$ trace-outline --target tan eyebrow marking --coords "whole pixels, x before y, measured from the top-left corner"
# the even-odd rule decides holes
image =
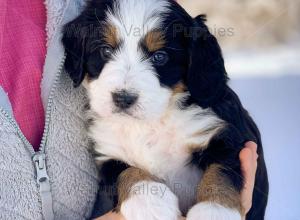
[[[104,29],[103,35],[104,37],[104,41],[108,44],[113,47],[117,47],[117,46],[119,42],[118,36],[117,33],[117,28],[111,25],[107,25]]]
[[[162,48],[166,43],[165,36],[163,32],[158,30],[153,30],[149,32],[148,32],[145,37],[144,39],[144,43],[147,49],[151,52],[157,51],[158,50]]]

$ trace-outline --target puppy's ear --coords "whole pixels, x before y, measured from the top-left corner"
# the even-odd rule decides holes
[[[222,93],[226,85],[227,80],[228,80],[220,47],[215,37],[209,32],[208,28],[205,24],[206,18],[203,14],[194,19],[193,24],[192,32],[192,36],[190,40],[190,62],[189,71],[187,77],[187,86],[190,92],[192,97],[199,105],[203,107],[207,107],[211,106]]]
[[[78,18],[65,25],[63,33],[62,43],[63,43],[65,49],[66,57],[65,63],[64,65],[65,69],[70,76],[73,81],[75,87],[78,87],[82,82],[85,76],[85,70],[84,65],[86,33],[87,33],[86,27],[83,24],[82,18],[78,16]]]

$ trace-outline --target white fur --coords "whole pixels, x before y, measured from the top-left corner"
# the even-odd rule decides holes
[[[165,114],[161,116],[158,120],[143,120],[137,119],[131,116],[116,114],[109,117],[101,118],[103,117],[95,118],[94,123],[90,128],[89,134],[96,143],[95,150],[100,153],[108,157],[124,161],[133,166],[141,168],[148,171],[157,176],[164,179],[168,177],[171,173],[177,171],[186,165],[190,158],[190,146],[196,145],[201,148],[205,149],[210,139],[218,130],[224,126],[221,120],[208,110],[203,110],[199,107],[192,107],[182,111],[179,107],[170,106],[165,110]],[[209,133],[205,133],[210,128],[215,128]]]
[[[187,220],[242,220],[242,217],[238,210],[227,208],[221,205],[216,203],[207,202],[203,202],[196,205],[189,211],[187,216]]]
[[[196,145],[204,149],[212,136],[216,134],[224,125],[222,121],[209,110],[204,110],[197,106],[193,106],[184,110],[179,108],[175,98],[169,105],[162,116],[157,120],[142,120],[129,116],[116,114],[109,117],[101,118],[95,118],[94,123],[90,128],[89,134],[96,144],[95,147],[96,152],[100,153],[107,156],[105,159],[111,158],[124,161],[130,165],[141,168],[166,181],[169,186],[177,189],[176,193],[187,205],[194,201],[193,192],[184,193],[189,190],[195,189],[201,178],[201,174],[198,168],[188,165],[191,155],[191,149],[188,147]],[[104,160],[101,156],[98,160]],[[210,130],[209,134],[204,132]]]
[[[181,214],[179,210],[177,197],[175,196],[167,186],[161,183],[146,181],[141,181],[133,186],[130,193],[130,197],[122,203],[121,208],[121,212],[125,219],[132,220],[177,220]]]
[[[169,5],[168,1],[164,0],[119,0],[114,2],[113,10],[107,13],[107,22],[114,25],[117,29],[119,35],[122,40],[126,40],[127,46],[129,42],[130,43],[134,44],[144,35],[149,31],[155,28],[160,27],[162,20],[163,16],[160,15],[169,11]]]

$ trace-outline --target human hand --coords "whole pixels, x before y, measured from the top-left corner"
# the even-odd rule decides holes
[[[123,216],[121,214],[113,213],[115,212],[110,212],[105,215],[101,217],[96,219],[97,220],[125,220]]]
[[[109,213],[101,217],[96,219],[97,220],[125,220],[125,219],[121,214],[117,214],[112,212],[109,212]],[[182,217],[178,220],[184,220],[186,219]]]
[[[257,144],[253,142],[247,142],[244,149],[240,152],[239,159],[240,157],[241,166],[244,178],[244,188],[241,193],[241,202],[246,214],[248,213],[252,206],[252,200],[254,187],[256,171],[257,169],[257,161],[258,157],[257,150]]]

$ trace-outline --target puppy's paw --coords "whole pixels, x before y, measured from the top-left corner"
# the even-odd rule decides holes
[[[242,217],[238,210],[227,208],[221,205],[216,203],[206,202],[201,202],[190,209],[187,216],[187,220],[240,220],[243,218]]]
[[[120,210],[124,217],[129,220],[177,220],[181,214],[179,210],[178,199],[165,184],[149,181],[142,181],[132,186],[130,193],[129,198],[121,204]]]

